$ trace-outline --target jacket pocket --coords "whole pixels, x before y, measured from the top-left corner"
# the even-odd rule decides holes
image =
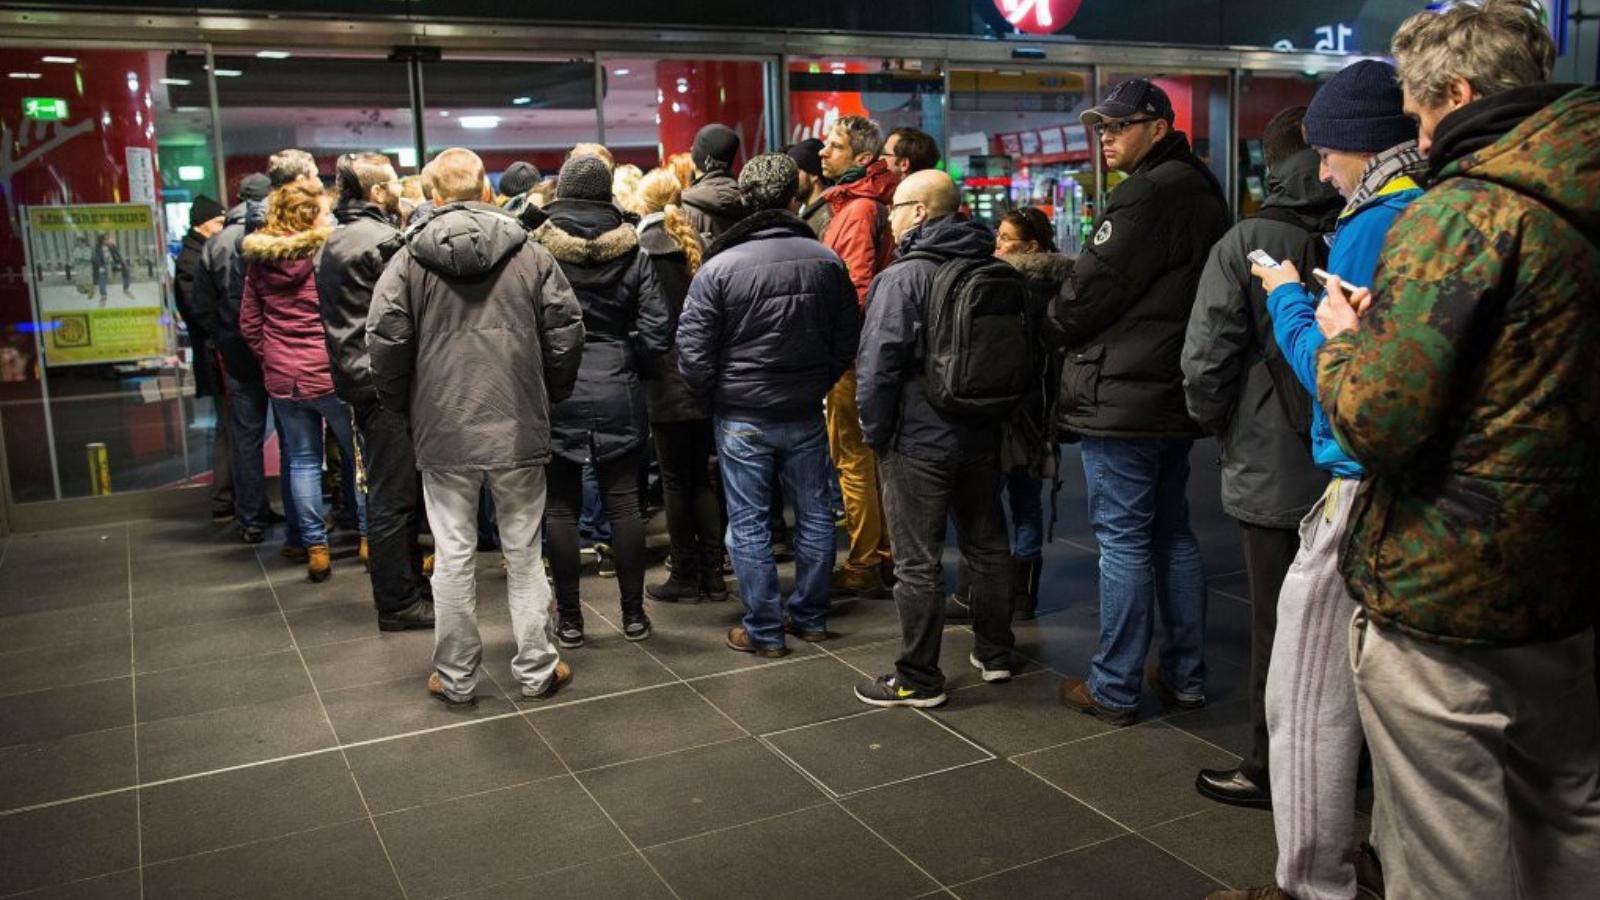
[[[1068,354],[1063,370],[1061,396],[1060,401],[1065,407],[1065,414],[1069,416],[1086,416],[1094,414],[1100,402],[1099,389],[1106,347],[1102,344],[1096,344]]]

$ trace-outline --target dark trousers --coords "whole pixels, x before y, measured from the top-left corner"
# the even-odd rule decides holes
[[[612,533],[612,548],[615,559],[622,609],[625,613],[642,611],[645,552],[643,521],[641,517],[637,475],[642,450],[635,450],[619,458],[594,464],[602,501]],[[579,587],[581,565],[578,526],[583,504],[582,465],[555,456],[547,467],[547,541],[558,606],[563,619],[581,618]]]
[[[269,514],[264,455],[267,422],[270,405],[263,383],[241,381],[225,374],[230,411],[229,419],[235,518],[240,527],[264,529],[269,523]],[[286,523],[285,542],[287,546],[301,546],[302,542],[292,490],[287,489],[288,479],[284,476],[282,495]],[[274,417],[274,425],[279,437],[280,452],[285,443],[281,422]]]
[[[975,653],[980,661],[1009,668],[1014,641],[1011,624],[1009,535],[1001,501],[1001,479],[997,455],[989,454],[963,461],[935,463],[887,451],[879,459],[890,545],[894,548],[895,598],[901,620],[903,647],[895,668],[900,682],[925,691],[943,691],[944,677],[938,666],[946,611],[942,563],[947,521],[953,521],[963,561],[971,571]]]
[[[1265,706],[1265,691],[1277,622],[1277,603],[1283,581],[1299,549],[1300,543],[1298,530],[1255,526],[1241,522],[1251,614],[1250,709],[1252,732],[1251,750],[1240,763],[1240,771],[1258,785],[1267,786],[1269,782],[1268,733]]]
[[[231,409],[227,392],[221,382],[221,369],[219,364],[216,368],[218,374],[213,394],[214,425],[208,435],[211,441],[213,474],[211,496],[212,515],[227,515],[232,513],[234,508],[234,492],[232,474]]]
[[[375,400],[356,404],[354,408],[367,487],[367,533],[374,604],[380,613],[395,613],[431,595],[421,565],[423,556],[418,541],[424,514],[420,493],[420,480],[406,417],[382,408]]]
[[[722,557],[722,519],[721,508],[711,480],[710,464],[716,450],[711,419],[684,422],[655,423],[653,427],[657,457],[659,465],[674,574],[684,580],[692,580],[703,572],[717,573]]]

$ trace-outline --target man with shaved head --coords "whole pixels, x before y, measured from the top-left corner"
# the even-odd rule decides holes
[[[948,175],[934,169],[910,174],[894,192],[889,222],[901,256],[871,283],[856,366],[859,380],[856,397],[865,441],[878,455],[896,576],[894,594],[902,625],[903,645],[893,673],[859,684],[855,693],[862,702],[877,706],[935,707],[945,703],[944,676],[939,667],[945,608],[942,565],[946,520],[953,518],[963,558],[973,573],[974,649],[969,658],[987,683],[1010,680],[1014,639],[1011,629],[1008,535],[1000,498],[999,429],[994,420],[947,417],[931,403],[924,368],[930,305],[952,301],[935,290],[936,276],[947,261],[992,259],[996,238],[989,226],[958,213],[959,192]]]

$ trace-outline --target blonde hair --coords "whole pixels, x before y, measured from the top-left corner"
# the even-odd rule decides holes
[[[279,235],[295,234],[313,229],[320,224],[325,208],[325,192],[320,184],[313,185],[301,180],[290,182],[274,190],[269,197],[264,230],[269,233]]]
[[[644,172],[637,166],[630,163],[616,167],[613,174],[613,197],[617,205],[625,209],[632,210],[635,204],[634,196]]]
[[[460,201],[481,200],[488,177],[480,156],[465,148],[450,148],[440,153],[430,164],[424,174],[429,180],[432,193],[437,202],[446,203]]]
[[[665,166],[675,175],[679,182],[681,188],[687,189],[694,183],[695,169],[691,153],[687,152],[673,154],[667,158]]]
[[[1401,83],[1416,101],[1429,108],[1441,105],[1447,98],[1450,85],[1458,78],[1466,81],[1478,98],[1491,96],[1510,89],[1550,81],[1557,50],[1543,20],[1544,12],[1537,0],[1484,0],[1480,3],[1458,3],[1441,12],[1429,11],[1413,15],[1400,26],[1391,45]]]
[[[681,190],[676,174],[669,168],[656,168],[642,177],[635,191],[635,211],[642,215],[663,212],[663,227],[685,253],[688,261],[688,271],[691,276],[698,270],[704,256],[697,231],[688,221],[679,205]]]
[[[582,156],[591,156],[601,159],[606,165],[608,169],[615,169],[616,166],[614,156],[608,148],[598,143],[577,143],[569,152],[567,156],[568,160]]]

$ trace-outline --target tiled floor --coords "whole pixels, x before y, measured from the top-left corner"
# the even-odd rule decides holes
[[[892,601],[857,601],[838,607],[831,625],[840,638],[771,663],[725,650],[720,637],[739,615],[738,603],[654,608],[655,636],[631,645],[616,631],[615,583],[586,576],[590,645],[568,654],[577,680],[546,706],[518,702],[507,692],[512,644],[498,556],[479,560],[485,667],[477,710],[456,713],[425,697],[430,635],[377,633],[365,579],[346,548],[331,582],[312,586],[268,544],[252,550],[210,523],[156,521],[10,538],[0,550],[0,897],[103,898],[857,898],[1200,898],[1212,889],[1270,881],[1274,854],[1270,814],[1217,807],[1193,793],[1195,769],[1233,764],[1248,740],[1245,692],[1248,623],[1235,528],[1217,510],[1213,446],[1197,446],[1191,493],[1211,580],[1208,709],[1169,717],[1150,699],[1143,724],[1115,731],[1056,703],[1059,675],[1083,671],[1097,626],[1094,544],[1084,521],[1076,457],[1069,451],[1056,540],[1049,548],[1041,618],[1016,628],[1024,672],[1010,685],[984,686],[965,662],[971,635],[956,625],[947,630],[944,663],[954,692],[946,708],[929,713],[867,709],[849,694],[855,680],[889,669],[898,644]]]

